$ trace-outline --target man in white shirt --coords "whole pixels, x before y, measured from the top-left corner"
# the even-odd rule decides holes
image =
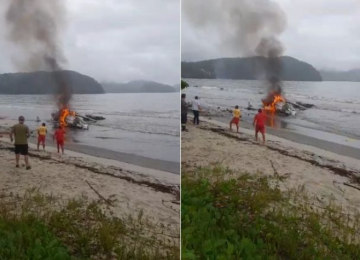
[[[192,109],[194,116],[193,123],[199,125],[199,111],[201,111],[200,102],[198,96],[195,96],[195,100],[192,103]]]

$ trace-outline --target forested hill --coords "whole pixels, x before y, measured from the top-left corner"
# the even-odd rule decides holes
[[[250,57],[248,58],[225,58],[195,62],[182,62],[181,67],[181,74],[182,78],[214,79],[230,79],[255,80],[260,78],[265,74],[264,69],[267,59],[262,57]],[[286,56],[281,57],[282,71],[281,76],[282,80],[289,81],[322,81],[321,73],[311,65],[291,57]]]
[[[74,71],[66,71],[48,72],[38,71],[40,72],[22,73],[12,73],[0,74],[0,94],[54,94],[58,93],[58,86],[54,80],[54,73],[60,73],[62,77],[64,77],[65,81],[71,89],[73,94],[100,94],[104,93],[103,87],[94,79],[88,76],[78,73]]]
[[[102,87],[103,86],[106,93],[169,93],[181,91],[169,85],[168,85],[152,81],[136,80],[138,81],[131,81],[127,83],[102,83]]]

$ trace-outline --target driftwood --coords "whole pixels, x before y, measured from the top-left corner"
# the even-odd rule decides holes
[[[271,159],[270,161],[271,165],[274,171],[274,173],[276,177],[280,178],[280,176],[277,171]]]
[[[162,200],[162,202],[163,206],[167,208],[172,210],[177,213],[180,213],[180,211],[173,208],[173,207],[165,205],[166,202],[170,202],[175,204],[180,205],[180,202],[178,201],[173,201],[175,200],[169,201]]]
[[[111,202],[112,201],[110,201],[104,197],[94,188],[93,187],[86,179],[86,182],[93,191],[97,194],[99,198],[105,201],[109,206],[113,206]]]
[[[347,183],[342,183],[346,186],[351,187],[360,191],[360,187],[355,186]]]
[[[274,174],[277,179],[281,181],[283,181],[291,176],[291,173],[286,173],[282,175],[280,175],[276,169],[272,160],[270,160],[271,165],[274,171]]]
[[[343,196],[345,191],[338,186],[334,185],[337,184],[343,184],[334,180],[333,182],[333,186],[341,191],[343,194]]]

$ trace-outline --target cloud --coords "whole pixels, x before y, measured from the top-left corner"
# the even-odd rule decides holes
[[[360,1],[356,0],[276,0],[286,13],[287,17],[287,27],[281,38],[285,47],[285,54],[310,63],[319,69],[325,69],[348,70],[354,68],[360,68]],[[185,13],[182,13],[182,60],[192,61],[223,57],[236,57],[242,55],[225,48],[219,48],[220,42],[219,36],[211,30],[200,30],[196,28],[189,22]],[[184,3],[192,0],[183,0]]]
[[[93,77],[99,81],[111,81],[124,82],[139,79],[153,80],[170,84],[178,84],[180,77],[180,0],[154,0],[150,1],[142,0],[135,1],[131,0],[65,0],[67,5],[67,24],[63,39],[62,46],[68,62],[65,67]],[[17,71],[12,62],[15,56],[19,55],[11,44],[5,40],[6,27],[3,21],[0,25],[0,47],[2,51],[2,60],[0,67],[0,73]],[[6,9],[3,4],[0,8],[1,13]]]

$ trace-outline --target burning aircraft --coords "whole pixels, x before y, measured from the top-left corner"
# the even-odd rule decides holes
[[[89,129],[89,125],[84,121],[82,117],[78,115],[73,111],[69,110],[68,107],[64,107],[59,111],[55,111],[51,114],[54,124],[55,122],[58,126],[65,127],[70,127],[79,129],[88,130]]]
[[[266,98],[262,99],[263,109],[267,112],[273,115],[276,113],[278,114],[287,115],[296,115],[296,112],[292,105],[292,103],[288,102],[281,94],[274,92],[270,92]]]

